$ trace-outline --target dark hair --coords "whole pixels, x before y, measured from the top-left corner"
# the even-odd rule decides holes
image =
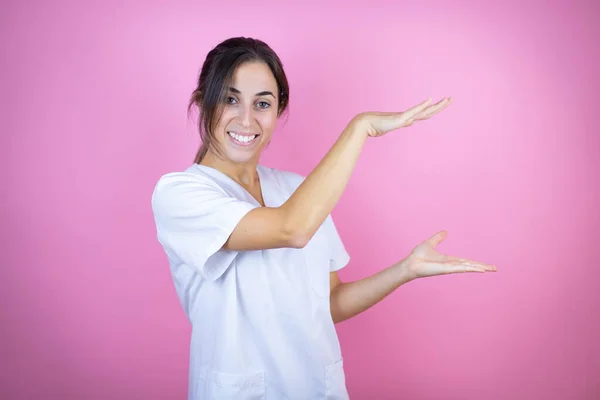
[[[287,108],[289,100],[289,87],[282,63],[278,56],[266,43],[257,39],[241,37],[226,39],[209,52],[203,64],[198,80],[197,87],[193,92],[188,107],[188,112],[194,104],[199,108],[198,125],[202,143],[195,157],[195,163],[199,163],[205,156],[209,148],[219,151],[215,146],[214,139],[214,132],[223,110],[224,99],[227,94],[237,67],[246,62],[259,61],[266,63],[273,74],[278,86],[278,108],[277,115],[280,116]]]

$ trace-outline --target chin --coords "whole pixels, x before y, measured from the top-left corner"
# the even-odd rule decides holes
[[[227,146],[225,149],[225,154],[226,158],[232,162],[238,164],[242,164],[257,161],[260,157],[263,147],[262,146],[250,149],[251,148],[245,149],[234,148],[231,146]]]
[[[257,161],[260,156],[260,153],[250,154],[241,154],[238,152],[227,152],[226,157],[230,162],[237,164],[245,164]]]

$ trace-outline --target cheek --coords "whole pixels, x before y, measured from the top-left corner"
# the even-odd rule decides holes
[[[235,117],[235,113],[231,110],[227,108],[226,108],[221,115],[218,126],[218,129],[223,130],[225,130],[231,122]]]
[[[261,115],[259,119],[258,119],[264,134],[271,134],[274,129],[275,129],[277,122],[277,116],[276,112],[268,112],[270,113],[265,113]]]
[[[229,114],[226,110],[221,116],[221,117],[217,125],[214,134],[215,132],[215,137],[218,142],[222,142],[224,140],[224,136],[230,124],[232,119],[231,112],[229,112]]]

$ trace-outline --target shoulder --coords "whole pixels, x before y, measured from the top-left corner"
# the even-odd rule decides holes
[[[153,197],[173,191],[185,191],[186,189],[217,188],[219,184],[208,173],[194,165],[193,165],[181,171],[170,172],[166,173],[159,178],[154,188]]]
[[[168,172],[160,177],[154,187],[151,198],[152,207],[156,211],[165,207],[176,205],[182,206],[182,202],[198,200],[198,197],[204,195],[212,193],[224,193],[217,180],[212,177],[207,172],[195,165],[192,165],[182,171]]]
[[[217,182],[205,171],[196,165],[192,165],[182,171],[175,171],[166,173],[159,178],[154,188],[154,192],[161,192],[172,188],[190,184],[195,185],[201,184],[212,186],[217,186]]]

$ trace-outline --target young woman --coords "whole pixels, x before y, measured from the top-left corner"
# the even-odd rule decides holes
[[[406,111],[389,113],[367,112],[353,118],[321,161],[306,178],[294,173],[273,169],[259,164],[261,152],[270,141],[278,119],[288,106],[289,88],[281,61],[269,46],[262,41],[246,38],[232,38],[221,43],[209,53],[204,63],[189,106],[199,107],[202,144],[194,163],[184,171],[165,174],[157,183],[152,199],[158,239],[167,255],[178,296],[192,325],[189,389],[189,399],[347,399],[342,356],[334,325],[371,307],[401,285],[417,278],[451,273],[496,271],[494,266],[438,253],[434,247],[447,236],[443,230],[420,244],[405,258],[374,275],[355,282],[342,283],[336,273],[350,261],[330,214],[344,190],[365,142],[432,116],[451,104],[448,98],[432,104],[430,99]]]

